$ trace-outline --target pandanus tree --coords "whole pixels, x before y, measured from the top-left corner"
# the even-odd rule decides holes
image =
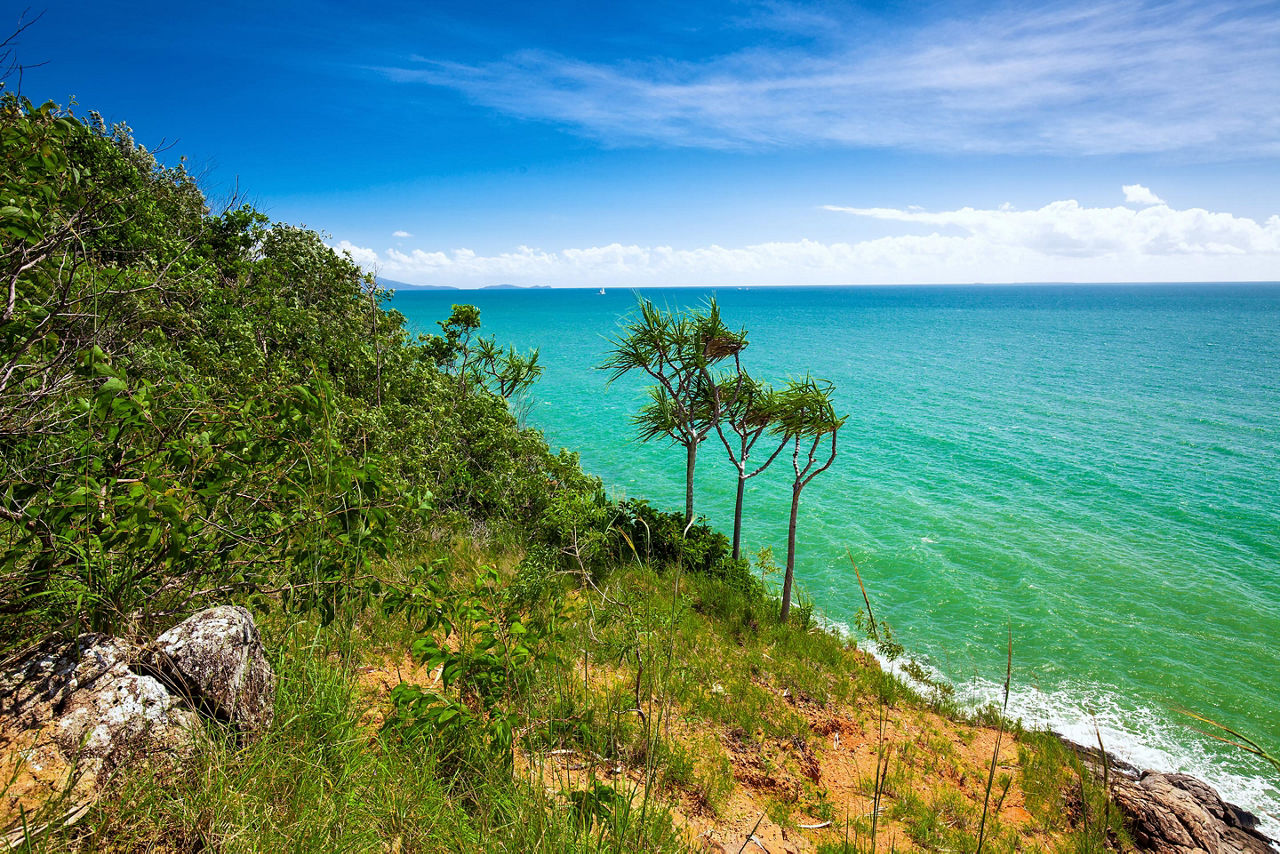
[[[540,352],[536,347],[527,354],[520,354],[512,344],[505,349],[496,345],[494,337],[478,339],[477,378],[501,398],[509,399],[532,386],[545,371],[538,363]]]
[[[643,440],[666,437],[686,450],[685,526],[694,519],[694,474],[698,447],[713,427],[707,404],[707,369],[742,350],[747,344],[745,332],[729,330],[723,323],[715,299],[710,299],[704,309],[683,311],[660,309],[642,296],[638,303],[639,315],[625,324],[619,334],[610,341],[610,354],[600,368],[610,372],[609,383],[635,370],[643,371],[657,383],[650,390],[650,401],[634,419]]]
[[[449,319],[438,322],[443,334],[428,336],[424,339],[424,350],[446,374],[457,378],[460,396],[465,396],[468,388],[478,384],[486,387],[495,394],[507,400],[531,386],[543,374],[543,367],[538,364],[539,351],[535,348],[526,355],[519,354],[513,345],[504,350],[496,345],[494,338],[474,337],[480,326],[480,312],[476,306],[454,304]]]
[[[831,467],[837,457],[837,434],[848,416],[837,416],[831,398],[835,388],[831,383],[807,377],[799,381],[791,381],[779,395],[776,409],[777,431],[793,449],[793,479],[786,562],[780,617],[785,623],[789,615],[794,574],[798,512],[803,489],[818,475]]]
[[[773,431],[776,426],[779,409],[779,395],[775,390],[752,377],[743,369],[739,355],[734,353],[734,373],[712,382],[708,371],[705,387],[711,398],[705,403],[710,412],[709,418],[737,472],[737,486],[732,544],[732,559],[740,559],[741,532],[746,482],[766,470],[788,444],[789,438],[783,435],[761,465],[752,466],[751,454],[759,440],[768,433],[773,440],[779,438]]]

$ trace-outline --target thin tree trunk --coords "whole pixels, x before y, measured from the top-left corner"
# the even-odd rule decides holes
[[[740,559],[740,543],[746,478],[741,471],[739,475],[735,508],[732,551],[732,558],[735,562]]]
[[[378,327],[377,304],[374,290],[370,289],[369,294],[371,309],[371,334],[375,348],[376,360],[376,400],[378,407],[382,406],[382,384],[381,380],[382,368],[382,353]]]
[[[781,607],[780,620],[785,623],[789,616],[794,570],[797,520],[802,484],[798,484],[793,487],[793,493],[789,525],[786,567]]]
[[[687,528],[693,519],[694,507],[694,482],[697,445],[696,440],[688,443],[687,448],[686,493],[684,525]]]

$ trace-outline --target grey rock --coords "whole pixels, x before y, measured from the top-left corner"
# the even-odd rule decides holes
[[[1196,778],[1181,774],[1167,774],[1145,771],[1136,780],[1120,777],[1112,780],[1112,793],[1116,802],[1126,814],[1134,840],[1143,849],[1163,854],[1273,854],[1270,840],[1256,829],[1257,818],[1247,811],[1223,801],[1214,789]]]
[[[266,659],[258,629],[249,612],[240,606],[220,606],[200,612],[161,635],[157,640],[149,660],[172,687],[197,707],[215,717],[235,724],[246,737],[255,738],[269,727],[273,718],[276,687],[275,674]]]
[[[10,828],[24,815],[43,823],[74,820],[88,807],[111,772],[140,755],[181,753],[190,743],[190,734],[199,719],[154,678],[131,670],[131,650],[122,642],[100,634],[84,634],[72,641],[46,642],[0,676],[0,778],[10,782],[0,798],[0,826]]]

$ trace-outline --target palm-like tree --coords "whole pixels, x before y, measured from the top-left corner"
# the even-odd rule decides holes
[[[760,438],[777,426],[776,420],[779,413],[779,395],[774,389],[750,376],[742,367],[739,353],[734,353],[734,373],[717,381],[711,381],[709,371],[704,389],[711,395],[706,404],[711,422],[738,474],[732,545],[732,559],[740,559],[741,530],[746,481],[767,469],[787,445],[790,439],[784,435],[763,463],[756,467],[751,467],[751,453]]]
[[[650,390],[651,399],[634,419],[644,440],[665,436],[686,449],[686,481],[685,526],[694,519],[694,473],[698,446],[712,428],[706,388],[708,367],[734,355],[747,345],[745,331],[734,332],[724,325],[714,297],[702,310],[677,311],[660,309],[642,296],[638,301],[639,316],[623,325],[621,332],[611,340],[611,353],[599,368],[610,371],[610,383],[635,370],[642,370],[657,382]]]
[[[505,349],[496,345],[494,337],[478,338],[476,379],[502,398],[509,400],[514,396],[526,390],[540,378],[545,369],[537,363],[541,352],[535,348],[526,355],[520,354],[512,344]]]
[[[835,388],[831,383],[806,376],[803,380],[793,381],[779,394],[775,415],[777,425],[776,429],[793,448],[793,479],[786,566],[780,617],[785,622],[789,615],[794,572],[798,510],[802,491],[816,476],[829,468],[837,457],[837,433],[848,416],[837,416],[831,400]],[[829,450],[819,450],[829,436]]]

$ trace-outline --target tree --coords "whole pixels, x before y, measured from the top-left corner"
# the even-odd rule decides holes
[[[660,309],[643,297],[638,300],[639,317],[624,325],[621,333],[610,341],[613,351],[600,368],[610,372],[610,383],[635,370],[642,370],[658,383],[649,390],[651,399],[634,419],[644,440],[665,436],[686,449],[686,481],[685,526],[694,519],[694,474],[698,447],[712,428],[705,384],[709,382],[707,368],[739,352],[747,346],[745,331],[733,332],[722,323],[717,302],[712,298],[703,310],[676,311]]]
[[[777,429],[793,447],[793,471],[792,498],[789,522],[787,556],[780,619],[785,622],[789,615],[795,563],[797,519],[802,489],[833,464],[837,455],[837,434],[848,416],[837,416],[831,400],[834,388],[831,383],[807,377],[800,381],[792,381],[779,396],[777,410]],[[819,448],[826,436],[830,436],[830,447],[825,460],[821,462]],[[804,466],[800,465],[802,448],[806,448]]]
[[[444,336],[428,336],[424,346],[427,353],[442,371],[457,378],[460,394],[465,393],[469,370],[473,367],[470,361],[472,354],[471,343],[473,335],[480,326],[479,308],[468,304],[454,304],[449,318],[438,322]]]
[[[434,339],[414,336],[368,276],[311,230],[275,223],[246,205],[214,212],[182,165],[167,167],[134,141],[127,127],[0,92],[0,656],[55,635],[122,628],[141,635],[171,624],[172,615],[213,602],[279,603],[335,617],[337,604],[378,596],[383,582],[370,565],[406,537],[421,535],[432,511],[461,519],[510,521],[531,529],[564,493],[598,495],[600,482],[583,474],[574,454],[552,454],[538,432],[520,429],[505,400],[541,373],[535,359],[478,336],[477,309],[459,305]]]
[[[527,389],[542,375],[544,368],[538,364],[539,352],[535,347],[528,355],[520,355],[512,345],[505,350],[498,346],[493,337],[472,339],[480,325],[480,313],[477,307],[467,304],[454,304],[449,318],[438,323],[444,336],[429,336],[424,343],[425,351],[442,371],[457,378],[461,395],[473,385],[482,385],[497,395],[508,400],[514,395]]]
[[[749,470],[751,451],[762,436],[776,425],[779,397],[775,390],[751,377],[742,367],[739,353],[734,353],[734,374],[719,381],[709,381],[705,386],[709,394],[710,420],[714,427],[738,473],[732,545],[732,560],[739,560],[742,520],[746,481],[768,469],[790,440],[784,435],[764,463]],[[732,443],[726,433],[726,429],[735,436]]]
[[[478,339],[478,378],[497,395],[507,400],[528,388],[541,377],[544,369],[538,362],[540,351],[536,348],[530,351],[528,355],[520,355],[512,344],[505,350],[496,344],[493,337]]]

